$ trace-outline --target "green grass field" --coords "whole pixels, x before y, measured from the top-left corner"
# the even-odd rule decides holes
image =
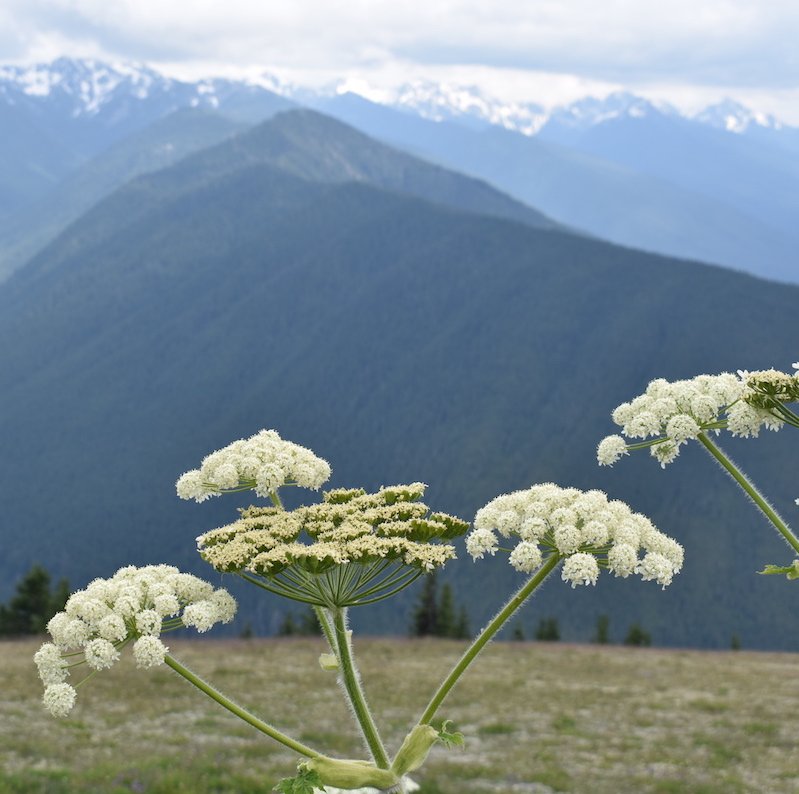
[[[681,793],[799,792],[799,656],[772,653],[680,651],[534,643],[495,643],[485,652],[439,712],[466,735],[466,749],[436,749],[417,776],[424,794],[487,794],[491,792]],[[293,774],[296,758],[210,701],[168,669],[137,671],[128,655],[114,669],[99,673],[79,691],[78,705],[67,720],[52,719],[40,705],[41,688],[30,658],[39,644],[31,641],[0,642],[0,793],[57,794],[72,792],[172,794],[252,794],[269,791],[279,778]],[[317,749],[342,757],[361,756],[359,740],[332,673],[323,672],[316,663],[322,640],[304,639],[174,641],[172,654],[252,711]],[[465,646],[459,642],[368,638],[356,643],[366,688],[379,724],[392,751],[420,712],[438,680]]]

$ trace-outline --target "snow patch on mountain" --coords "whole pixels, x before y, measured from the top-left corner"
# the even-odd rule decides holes
[[[420,80],[393,87],[374,88],[361,79],[350,78],[330,84],[326,89],[310,89],[288,83],[268,72],[237,79],[213,77],[191,82],[170,78],[143,64],[118,62],[108,63],[90,59],[59,58],[51,63],[22,66],[0,66],[0,98],[9,105],[20,102],[57,103],[75,118],[96,115],[115,102],[143,101],[157,97],[171,106],[218,108],[232,95],[242,92],[268,91],[303,104],[313,105],[322,97],[350,91],[369,100],[435,121],[452,121],[477,127],[496,125],[530,136],[538,134],[544,128],[558,127],[575,132],[623,118],[644,119],[662,116],[681,118],[736,134],[762,130],[780,130],[784,126],[772,116],[754,111],[733,100],[726,99],[692,116],[684,115],[667,103],[650,100],[628,92],[617,92],[601,98],[589,96],[567,105],[547,108],[534,102],[509,102],[501,100],[476,87]]]
[[[89,59],[81,60],[59,58],[51,63],[0,67],[0,87],[6,96],[28,97],[34,100],[58,100],[70,102],[73,106],[72,116],[95,114],[118,94],[124,94],[140,100],[146,99],[155,84],[166,90],[173,81],[142,65],[123,63],[110,64]]]
[[[784,126],[774,116],[751,110],[737,101],[728,98],[710,106],[694,116],[694,120],[700,123],[730,132],[740,134],[745,133],[753,128],[761,128],[771,130],[780,130]]]
[[[619,119],[627,118],[640,119],[662,116],[678,117],[679,113],[673,106],[664,102],[655,102],[627,92],[615,92],[604,98],[587,97],[565,106],[554,109],[550,115],[550,122],[574,129],[585,129]]]
[[[529,135],[535,134],[547,120],[547,114],[540,105],[533,103],[507,103],[487,96],[475,86],[463,86],[425,81],[415,81],[399,87],[390,103],[396,108],[413,112],[427,119],[438,121],[453,120],[478,122],[502,126]]]

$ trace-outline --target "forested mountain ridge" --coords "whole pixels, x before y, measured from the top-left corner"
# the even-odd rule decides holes
[[[641,391],[649,378],[776,366],[795,360],[799,290],[713,267],[641,253],[562,231],[465,211],[404,192],[391,160],[369,160],[361,138],[346,131],[334,147],[329,131],[341,128],[311,113],[276,117],[278,126],[299,120],[305,147],[318,149],[317,160],[299,161],[282,135],[270,140],[268,125],[134,181],[98,204],[0,288],[1,478],[6,484],[2,574],[7,587],[36,560],[76,585],[128,563],[170,561],[210,576],[193,549],[197,533],[230,520],[235,499],[192,505],[175,498],[174,480],[210,450],[269,426],[333,463],[332,487],[427,481],[429,504],[467,517],[495,495],[543,481],[603,489],[639,509],[686,546],[686,568],[665,593],[651,584],[603,578],[597,588],[575,590],[555,581],[533,602],[534,615],[558,614],[564,638],[587,639],[599,613],[611,613],[614,627],[640,621],[659,643],[726,647],[733,632],[748,646],[795,648],[795,610],[785,581],[754,575],[765,562],[781,562],[787,551],[697,448],[665,472],[648,459],[626,460],[610,471],[596,467],[595,443],[611,430],[611,408]],[[789,428],[776,436],[732,444],[733,452],[787,515],[795,493],[796,437]],[[502,601],[517,577],[502,559],[474,566],[462,550],[449,574],[477,624]],[[410,592],[380,608],[355,614],[367,629],[405,631]],[[275,626],[275,602],[245,599],[259,629]]]

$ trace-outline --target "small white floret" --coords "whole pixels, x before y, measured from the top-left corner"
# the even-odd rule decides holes
[[[539,568],[542,562],[542,554],[537,544],[523,541],[514,548],[510,555],[509,561],[512,567],[521,572],[526,573],[531,573]]]
[[[46,687],[43,697],[43,704],[54,717],[66,717],[72,709],[76,699],[76,690],[70,685],[66,683],[57,683]]]
[[[573,589],[579,584],[589,585],[587,584],[595,585],[597,581],[599,573],[599,568],[596,558],[591,554],[580,552],[566,558],[563,565],[562,578],[565,581],[571,582]]]
[[[469,535],[466,540],[466,544],[467,552],[475,559],[482,558],[486,553],[494,555],[498,548],[498,542],[496,537],[492,531],[488,529],[475,529]]]
[[[620,459],[623,455],[628,454],[627,445],[623,437],[616,435],[610,435],[603,439],[599,444],[597,450],[597,458],[599,465],[612,465]]]
[[[168,650],[161,640],[156,637],[145,635],[136,640],[133,647],[133,654],[137,667],[146,669],[163,663]]]

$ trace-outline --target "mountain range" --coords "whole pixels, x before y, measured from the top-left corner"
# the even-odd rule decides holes
[[[127,563],[171,562],[209,576],[193,549],[195,535],[231,519],[235,498],[196,505],[177,501],[173,482],[211,450],[267,426],[316,451],[334,465],[333,487],[428,481],[428,503],[471,519],[476,509],[498,494],[544,481],[603,489],[631,503],[686,546],[687,566],[666,593],[649,583],[603,579],[595,589],[573,591],[561,582],[550,583],[527,610],[528,622],[555,613],[565,639],[588,639],[599,614],[610,614],[612,631],[639,621],[658,643],[726,648],[734,632],[747,647],[797,648],[790,583],[753,573],[764,563],[784,561],[787,551],[696,448],[665,472],[645,458],[607,471],[595,466],[595,443],[610,431],[609,412],[655,377],[686,377],[705,371],[783,367],[796,357],[798,288],[707,265],[620,247],[571,230],[479,181],[417,159],[316,111],[289,109],[248,130],[226,126],[205,112],[212,134],[178,160],[128,179],[70,222],[0,286],[0,476],[5,484],[0,600],[34,560],[78,585]],[[730,447],[786,514],[795,495],[795,437],[788,431]],[[476,568],[463,558],[447,572],[476,624],[491,615],[518,577],[498,558]],[[411,592],[354,618],[366,630],[404,631]],[[246,614],[260,630],[275,629],[281,606],[243,593]]]
[[[795,284],[799,279],[796,191],[799,130],[727,100],[689,117],[669,106],[624,93],[586,99],[558,108],[500,102],[473,89],[429,83],[403,85],[381,105],[354,94],[317,92],[285,85],[267,75],[255,83],[218,78],[187,82],[166,77],[145,66],[60,59],[52,63],[26,67],[0,67],[0,109],[5,145],[0,153],[0,280],[22,265],[80,214],[133,176],[168,164],[245,126],[268,119],[277,112],[302,105],[315,107],[416,156],[483,180],[562,225],[627,246],[714,263]]]

